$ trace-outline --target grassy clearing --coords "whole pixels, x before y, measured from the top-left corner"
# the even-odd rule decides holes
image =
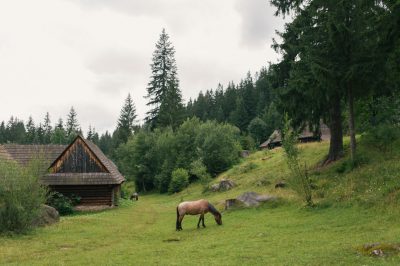
[[[367,243],[397,243],[400,238],[400,228],[398,224],[400,211],[397,207],[400,184],[400,155],[395,152],[383,155],[373,150],[368,150],[368,156],[351,171],[346,167],[346,159],[323,169],[314,167],[322,158],[328,148],[327,142],[301,145],[303,157],[312,170],[311,174],[318,187],[314,192],[318,206],[313,209],[304,208],[297,196],[289,188],[274,189],[275,182],[287,178],[288,173],[281,150],[255,153],[235,167],[224,173],[219,178],[231,178],[239,185],[227,192],[202,194],[201,184],[194,184],[181,193],[170,196],[153,194],[142,196],[138,202],[123,201],[120,208],[102,212],[64,217],[59,224],[50,227],[38,229],[28,235],[12,237],[0,237],[0,263],[12,265],[80,265],[85,264],[108,265],[114,264],[127,265],[131,264],[146,265],[279,265],[400,265],[400,256],[396,254],[381,259],[364,255],[359,251],[361,246]],[[207,229],[196,229],[197,217],[185,217],[182,232],[175,232],[176,206],[181,200],[206,198],[221,208],[224,199],[235,197],[245,191],[254,191],[281,196],[284,200],[274,204],[251,209],[241,209],[223,213],[223,226],[217,226],[210,215],[206,216]],[[361,145],[360,150],[369,148]]]
[[[174,231],[175,217],[174,207],[180,198],[157,195],[143,196],[139,202],[125,204],[122,208],[95,214],[87,214],[63,218],[58,225],[37,230],[33,233],[25,236],[13,238],[3,238],[0,245],[0,261],[5,264],[16,265],[55,265],[66,264],[71,265],[94,264],[98,265],[115,264],[127,265],[131,264],[148,265],[183,265],[187,264],[204,265],[261,265],[267,263],[271,265],[341,265],[361,264],[368,265],[400,263],[400,257],[374,258],[357,254],[357,245],[373,242],[396,242],[400,234],[400,229],[397,225],[398,214],[383,213],[357,208],[331,208],[316,210],[307,210],[291,204],[284,204],[274,208],[266,206],[258,208],[227,212],[223,214],[224,226],[217,226],[210,216],[206,216],[207,229],[196,229],[197,217],[186,217],[183,224],[184,231],[178,232]]]

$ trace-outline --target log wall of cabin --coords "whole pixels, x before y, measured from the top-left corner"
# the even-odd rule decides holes
[[[80,197],[81,199],[79,205],[108,205],[110,206],[119,204],[115,197],[115,191],[120,191],[120,185],[62,185],[60,186],[50,186],[51,190],[61,193],[66,196],[71,196],[72,194]]]
[[[82,140],[78,139],[74,144],[65,151],[52,168],[52,173],[88,173],[103,172],[107,172],[103,165],[90,150]]]

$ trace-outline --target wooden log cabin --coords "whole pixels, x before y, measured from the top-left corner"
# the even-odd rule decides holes
[[[113,206],[118,205],[118,200],[121,189],[121,185],[125,180],[113,162],[105,156],[103,152],[92,142],[83,138],[82,136],[77,136],[73,142],[68,146],[60,145],[23,145],[9,144],[0,146],[0,158],[13,160],[25,167],[32,159],[39,159],[44,165],[44,173],[41,179],[42,183],[48,186],[51,190],[59,192],[67,196],[75,195],[81,197],[80,205],[106,205]]]
[[[319,141],[324,140],[322,141],[329,140],[330,138],[330,131],[327,125],[321,123],[319,128],[318,133],[312,131],[307,127],[304,128],[301,132],[298,137],[298,141],[302,143],[309,142]],[[282,146],[282,135],[280,131],[281,130],[274,130],[274,131],[267,140],[260,145],[259,146],[260,149],[275,149],[273,148],[278,147]]]

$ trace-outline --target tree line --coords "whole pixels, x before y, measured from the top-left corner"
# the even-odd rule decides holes
[[[2,121],[0,124],[0,143],[36,144],[67,144],[75,138],[77,134],[83,134],[77,119],[77,114],[74,108],[72,106],[67,116],[66,124],[60,117],[56,124],[52,125],[50,114],[47,112],[42,122],[36,124],[31,116],[26,123],[18,118],[13,116],[6,122]],[[98,134],[93,131],[95,130],[90,128],[89,133],[98,137]]]

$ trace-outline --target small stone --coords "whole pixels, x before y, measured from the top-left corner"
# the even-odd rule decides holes
[[[211,189],[213,192],[222,191],[230,190],[232,188],[236,186],[236,184],[232,181],[228,179],[222,179],[219,183],[211,185]]]
[[[379,256],[380,257],[384,256],[384,254],[382,250],[380,249],[376,249],[372,251],[371,254],[371,255],[375,256]]]

